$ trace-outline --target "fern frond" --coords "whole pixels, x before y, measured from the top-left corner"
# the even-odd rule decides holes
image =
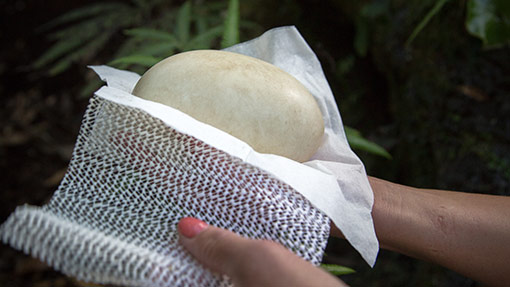
[[[124,31],[124,34],[135,37],[136,38],[142,39],[159,40],[163,41],[176,42],[176,38],[170,33],[163,31],[155,29],[147,28],[135,28],[133,29],[129,29]]]
[[[76,39],[64,40],[60,41],[55,44],[48,49],[45,53],[34,62],[33,67],[39,69],[51,62],[57,59],[63,55],[73,50],[84,42],[80,39],[74,38]]]
[[[204,49],[211,48],[211,43],[214,39],[218,38],[222,35],[223,31],[223,26],[218,26],[209,29],[193,38],[187,43],[184,46],[182,50],[185,51],[200,49]]]
[[[47,23],[39,27],[38,30],[42,31],[51,29],[57,26],[90,17],[95,16],[109,12],[126,8],[129,6],[125,4],[118,2],[114,2],[112,3],[100,3],[92,4],[88,6],[76,9],[66,13]]]
[[[162,60],[162,59],[163,58],[144,55],[132,55],[117,59],[116,59],[110,62],[109,65],[128,64],[135,64],[140,65],[146,67],[150,67]]]
[[[59,60],[49,69],[48,74],[52,76],[58,75],[64,71],[72,65],[75,62],[82,58],[86,57],[90,57],[96,53],[98,49],[99,49],[110,39],[111,35],[110,33],[105,33],[87,42],[83,45],[79,45],[81,47],[64,56]]]
[[[138,50],[138,53],[144,55],[167,57],[173,54],[175,50],[177,47],[176,43],[166,42],[161,42],[159,43],[153,43],[147,44],[143,47]]]

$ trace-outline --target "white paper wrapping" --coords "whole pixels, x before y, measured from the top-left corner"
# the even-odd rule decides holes
[[[280,156],[258,153],[245,143],[213,127],[198,121],[187,115],[169,107],[133,96],[131,92],[140,76],[131,72],[118,70],[107,66],[90,66],[109,85],[97,91],[96,95],[120,104],[138,108],[161,120],[179,131],[197,138],[246,162],[268,171],[291,186],[304,196],[317,208],[324,212],[342,232],[350,243],[362,256],[370,266],[374,266],[379,248],[371,215],[373,196],[363,164],[350,148],[346,139],[341,118],[334,97],[317,58],[294,26],[272,29],[256,39],[233,46],[225,50],[258,58],[273,64],[294,76],[310,91],[317,101],[323,115],[325,126],[325,134],[322,145],[310,161],[302,164]]]

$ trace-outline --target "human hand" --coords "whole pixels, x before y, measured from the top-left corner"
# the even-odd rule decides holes
[[[235,286],[329,286],[346,286],[343,282],[321,269],[304,260],[276,242],[265,240],[256,240],[243,237],[227,230],[207,225],[204,221],[188,217],[180,220],[178,226],[181,244],[200,262],[212,271],[227,275],[232,281]]]

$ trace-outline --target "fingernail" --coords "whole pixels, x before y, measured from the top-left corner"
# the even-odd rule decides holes
[[[185,217],[180,220],[178,224],[178,231],[184,236],[188,238],[192,238],[196,236],[197,235],[208,226],[206,223],[198,219],[190,217]]]

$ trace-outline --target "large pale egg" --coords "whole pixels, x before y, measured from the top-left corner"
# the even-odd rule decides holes
[[[301,162],[308,160],[317,150],[321,142],[324,131],[324,125],[321,113],[315,100],[306,88],[294,77],[273,65],[255,58],[230,52],[210,50],[198,50],[178,54],[163,60],[155,65],[144,74],[133,90],[133,94],[139,97],[164,104],[179,110],[203,122],[213,126],[238,138],[245,142],[258,152],[276,154]]]

